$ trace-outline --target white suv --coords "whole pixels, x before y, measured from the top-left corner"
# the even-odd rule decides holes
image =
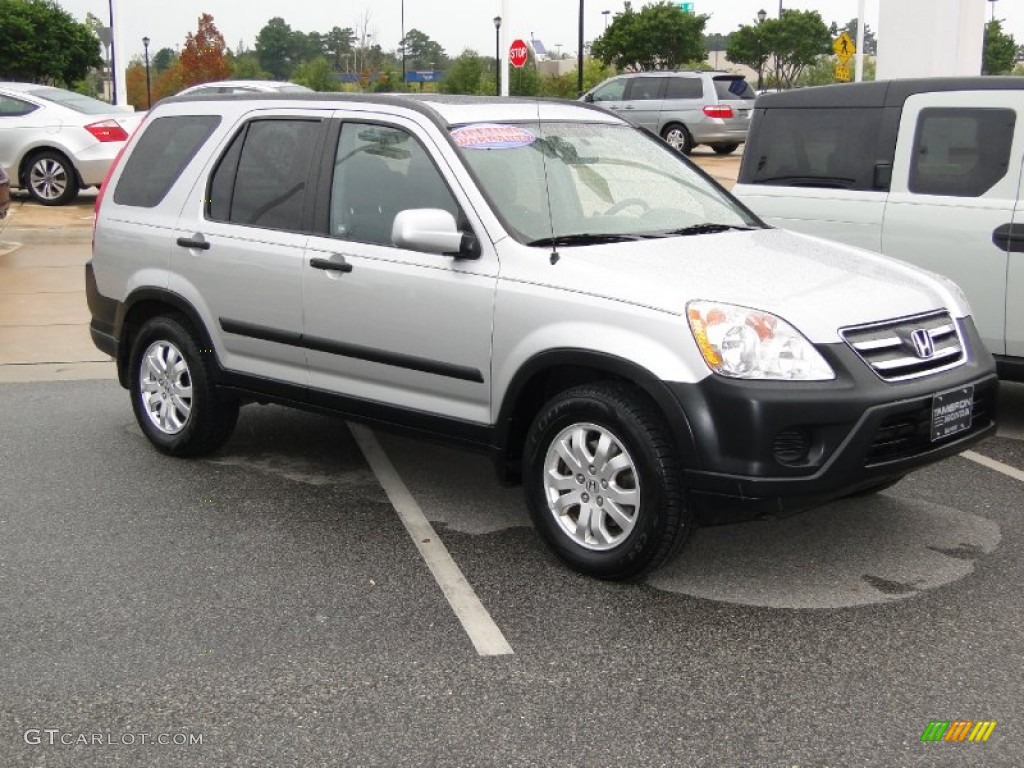
[[[979,341],[966,304],[953,285],[879,256],[766,227],[678,153],[615,116],[579,103],[464,98],[316,95],[168,99],[153,110],[116,167],[97,206],[93,260],[86,270],[93,340],[115,358],[141,429],[160,451],[189,457],[215,450],[229,438],[242,403],[270,401],[315,409],[488,452],[505,480],[523,479],[531,515],[544,540],[571,566],[604,579],[631,579],[679,550],[697,520],[735,520],[789,511],[890,484],[912,469],[958,452],[994,430],[996,383],[993,362]]]

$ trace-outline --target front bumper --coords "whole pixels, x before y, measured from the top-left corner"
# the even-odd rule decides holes
[[[754,382],[711,376],[696,385],[669,384],[688,418],[701,465],[686,469],[686,481],[691,503],[703,523],[724,523],[792,513],[874,486],[959,452],[995,432],[997,381],[994,362],[982,344],[971,321],[961,321],[961,332],[967,352],[967,362],[953,370],[904,382],[882,382],[845,343],[818,347],[837,373],[837,380],[825,382]],[[931,440],[931,408],[934,395],[967,386],[975,388],[971,428],[935,442]]]

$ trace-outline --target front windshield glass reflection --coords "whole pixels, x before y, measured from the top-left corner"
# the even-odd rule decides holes
[[[475,124],[454,128],[451,135],[511,234],[523,243],[542,245],[560,242],[565,245],[671,236],[756,227],[760,224],[691,168],[673,150],[625,125],[570,122],[534,122],[514,124]]]

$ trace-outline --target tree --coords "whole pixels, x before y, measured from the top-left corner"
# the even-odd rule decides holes
[[[1017,58],[1018,46],[1013,36],[1002,31],[1002,20],[993,20],[986,24],[985,30],[983,62],[983,74],[990,75],[1009,74],[1013,69]]]
[[[441,93],[458,94],[479,94],[485,72],[484,60],[475,51],[467,49],[451,63],[440,84]],[[490,93],[495,93],[492,88]],[[493,79],[489,82],[494,83]]]
[[[399,44],[405,49],[407,70],[429,70],[445,68],[448,58],[442,46],[424,33],[416,29],[412,29],[407,32],[405,39]]]
[[[831,53],[831,38],[829,29],[817,12],[807,11],[785,10],[780,19],[770,19],[758,24],[741,26],[732,36],[727,55],[730,61],[746,64],[762,73],[767,63],[772,63],[772,78],[779,86],[790,88],[805,68],[816,63],[819,57]]]
[[[351,28],[340,28],[335,25],[323,38],[325,47],[331,58],[334,71],[344,71],[343,57],[352,53],[355,34]]]
[[[35,82],[48,82],[70,85],[85,78],[91,68],[102,66],[99,40],[86,25],[78,22],[52,0],[0,0],[0,79]]]
[[[333,74],[331,66],[326,57],[320,56],[309,61],[303,62],[294,69],[292,77],[293,81],[317,91],[339,91],[338,81]]]
[[[261,68],[256,53],[252,51],[245,51],[245,52],[229,56],[229,64],[231,72],[232,79],[263,80],[270,79],[270,75]]]
[[[224,38],[215,25],[212,15],[204,13],[198,18],[196,34],[188,33],[180,58],[183,85],[187,86],[225,79],[230,76],[230,71],[226,58],[227,49]]]
[[[873,56],[877,54],[877,40],[874,32],[866,22],[865,24],[863,52],[866,56]],[[844,27],[840,27],[834,23],[831,32],[834,38],[844,30],[855,41],[857,40],[858,26],[858,19],[855,17],[848,22]]]
[[[258,33],[255,43],[255,48],[261,68],[270,73],[275,79],[288,80],[296,63],[294,56],[295,50],[294,34],[290,26],[280,17],[273,17]]]
[[[171,48],[165,47],[158,50],[151,59],[151,66],[154,71],[158,73],[162,72],[170,68],[178,60],[178,54]]]
[[[676,69],[686,61],[705,60],[703,30],[709,16],[684,13],[677,4],[662,0],[645,6],[638,12],[633,10],[631,2],[626,2],[624,11],[616,16],[605,32],[592,43],[591,53],[607,65],[612,65],[621,70],[641,71],[661,69]]]

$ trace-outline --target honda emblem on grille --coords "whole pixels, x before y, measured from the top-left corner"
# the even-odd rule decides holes
[[[927,329],[915,329],[910,336],[917,356],[922,359],[930,359],[935,353],[933,338]]]

